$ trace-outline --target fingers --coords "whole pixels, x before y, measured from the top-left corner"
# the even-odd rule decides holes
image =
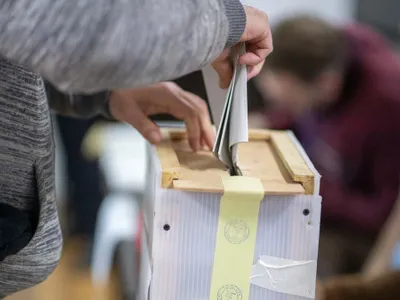
[[[252,66],[253,66],[257,65],[263,61],[263,59],[262,59],[254,53],[252,52],[246,52],[246,53],[242,55],[239,59],[239,63],[243,65]]]
[[[273,48],[272,42],[272,38],[270,38],[270,33],[263,37],[257,42],[253,43],[249,43],[245,50],[248,51],[239,58],[239,63],[249,66],[249,73],[251,73],[253,77],[257,75],[261,70],[267,56],[272,52]]]
[[[179,119],[184,120],[187,128],[189,144],[194,151],[200,150],[204,140],[207,146],[212,150],[215,138],[215,131],[210,120],[206,103],[199,97],[191,93],[185,91],[176,85],[171,83],[165,86],[164,96],[162,100],[168,107],[165,108],[166,112]]]
[[[151,143],[155,144],[159,143],[162,139],[162,135],[160,130],[158,126],[145,114],[135,102],[130,99],[126,99],[124,107],[124,110],[126,110],[126,114],[124,118],[124,121],[130,124],[146,139]]]
[[[257,9],[247,6],[245,6],[247,21],[245,30],[241,39],[241,42],[246,42],[246,53],[239,58],[239,63],[249,67],[249,79],[254,77],[259,74],[266,58],[273,50],[273,43],[271,31],[267,14]]]
[[[181,95],[196,109],[198,116],[198,121],[200,125],[201,137],[200,141],[200,145],[207,146],[210,150],[213,148],[216,136],[215,130],[211,122],[207,106],[204,100],[197,96],[191,93],[182,90]]]
[[[199,112],[197,108],[183,96],[182,90],[179,86],[171,82],[161,84],[160,96],[159,98],[164,103],[158,103],[160,104],[156,107],[162,110],[159,112],[167,113],[185,122],[186,127],[188,135],[189,144],[191,148],[195,151],[199,151],[201,144],[201,128],[199,120]],[[156,101],[158,100],[148,99],[152,101]]]
[[[184,119],[186,125],[188,136],[189,144],[193,150],[193,151],[197,152],[200,148],[201,144],[201,129],[200,124],[197,118],[191,113],[192,114],[187,114]]]
[[[249,79],[254,77],[259,74],[266,58],[273,50],[273,43],[271,31],[267,14],[257,9],[251,7],[245,6],[247,21],[245,30],[239,42],[246,42],[246,53],[239,58],[239,63],[250,67],[249,75]],[[220,79],[220,88],[228,88],[233,75],[233,68],[231,60],[229,58],[229,49],[226,49],[216,60],[213,64],[213,66],[219,75]]]
[[[242,55],[239,59],[239,63],[243,65],[247,65],[248,67],[248,78],[249,80],[254,77],[258,75],[260,73],[265,62],[265,58],[271,51],[268,49],[264,49],[262,50],[258,49],[253,52],[248,52],[252,49],[248,49],[246,53]]]
[[[205,143],[212,150],[215,138],[215,131],[211,123],[206,103],[199,97],[193,94],[183,91],[177,84],[170,82],[162,83],[146,88],[112,92],[110,100],[110,108],[114,116],[119,120],[129,123],[139,131],[146,139],[155,144],[163,140],[159,127],[147,116],[162,113],[167,113],[185,122],[187,128],[189,143],[194,152],[200,150]]]
[[[248,66],[248,80],[258,75],[261,71],[265,61],[266,57],[271,53],[273,48],[272,43],[272,39],[269,37],[262,37],[259,42],[253,41],[249,42],[246,46],[246,53],[239,57],[239,62],[240,64]],[[213,63],[214,70],[215,69],[219,75],[220,80],[219,84],[221,88],[228,88],[232,79],[233,75],[233,69],[232,62],[226,52],[222,55]]]
[[[250,66],[248,67],[247,76],[248,80],[249,80],[255,77],[259,74],[263,67],[264,63],[264,62],[261,63],[255,66]]]
[[[212,65],[217,72],[219,76],[220,80],[219,84],[221,88],[228,88],[233,75],[233,68],[231,60],[229,58],[229,49],[226,49],[213,63]]]
[[[247,65],[256,65],[264,61],[268,55],[272,52],[272,48],[267,47],[269,46],[258,44],[248,44],[246,48],[246,53],[242,55],[239,59],[239,63]]]

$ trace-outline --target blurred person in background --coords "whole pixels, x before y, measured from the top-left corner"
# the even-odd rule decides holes
[[[318,275],[323,278],[332,275],[359,271],[374,242],[376,236],[390,213],[399,190],[400,158],[400,65],[397,55],[375,31],[359,24],[336,27],[318,18],[303,15],[286,19],[274,29],[274,53],[267,59],[265,67],[256,81],[267,105],[260,119],[260,111],[252,115],[258,123],[252,126],[293,130],[322,176],[321,182],[322,208],[321,232],[318,269]]]
[[[159,128],[146,116],[160,112],[169,113],[186,121],[191,147],[196,150],[204,139],[211,146],[213,142],[213,131],[210,120],[204,117],[201,101],[193,102],[171,83],[154,84],[188,74],[215,60],[214,66],[222,78],[221,85],[225,85],[232,75],[232,67],[228,56],[230,48],[240,42],[248,43],[247,52],[240,57],[240,63],[249,66],[248,78],[253,77],[259,73],[266,57],[272,50],[272,40],[266,14],[256,9],[242,5],[238,0],[191,1],[181,0],[114,1],[88,0],[13,0],[0,5],[0,154],[0,193],[0,299],[46,280],[58,264],[62,247],[62,241],[55,198],[54,157],[54,143],[50,115],[43,78],[47,80],[62,92],[74,94],[92,94],[91,101],[79,101],[79,97],[71,97],[70,101],[53,106],[59,113],[89,117],[102,115],[132,124],[151,142],[156,143],[162,138]],[[93,94],[111,90],[110,97],[97,97]],[[172,95],[160,100],[160,92]]]
[[[78,238],[84,248],[81,252],[83,265],[87,266],[90,261],[92,246],[95,230],[98,210],[105,195],[105,186],[102,181],[104,178],[100,168],[98,159],[89,159],[82,153],[82,144],[85,137],[88,132],[93,125],[100,121],[104,121],[104,118],[97,116],[86,118],[79,118],[62,115],[57,113],[53,116],[55,125],[58,129],[60,140],[63,146],[66,172],[66,177],[63,182],[66,186],[66,200],[65,211],[63,211],[64,219],[66,220],[63,235],[74,238]],[[80,101],[90,102],[92,95],[75,95],[62,93],[49,83],[45,82],[47,98],[51,107],[60,107],[62,103],[69,103],[71,97],[81,97]],[[107,93],[102,93],[103,97],[107,97]],[[105,98],[98,101],[104,102]]]

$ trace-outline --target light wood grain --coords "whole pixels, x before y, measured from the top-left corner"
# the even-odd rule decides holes
[[[173,140],[177,140],[186,139],[187,137],[187,131],[183,128],[162,128],[163,136],[169,139]]]
[[[214,182],[199,182],[191,180],[176,180],[173,184],[174,188],[185,191],[196,192],[204,192],[204,191],[216,193],[223,193],[224,189],[223,184],[220,177],[219,180]],[[265,191],[265,195],[291,195],[304,194],[305,191],[301,184],[295,183],[289,183],[266,181],[261,181]]]
[[[300,151],[293,142],[291,138],[287,132],[283,131],[271,131],[271,142],[276,152],[293,180],[302,184],[305,189],[306,194],[314,194],[314,175],[301,155]]]
[[[249,130],[249,143],[239,144],[239,167],[245,176],[258,178],[262,181],[266,194],[305,194],[305,189],[302,184],[308,184],[309,175],[314,176],[306,165],[308,173],[302,174],[300,167],[294,163],[298,163],[295,159],[303,159],[294,144],[284,145],[280,139],[275,144],[271,143],[272,139],[271,130]],[[229,176],[229,172],[222,163],[217,160],[211,151],[204,149],[195,153],[189,147],[185,131],[181,129],[172,129],[164,134],[168,140],[157,147],[163,175],[162,186],[165,187],[188,191],[211,192],[223,192],[223,187],[220,176]],[[281,157],[275,153],[282,153]],[[288,153],[285,152],[288,147]]]
[[[167,129],[163,128],[162,131],[164,138],[168,138],[172,140],[179,140],[186,139],[187,137],[187,132],[185,129],[181,128],[175,128]],[[270,137],[270,131],[265,129],[261,129],[255,128],[250,130],[249,131],[249,140],[262,140],[267,141]]]
[[[269,130],[261,129],[253,129],[249,130],[249,141],[268,141],[270,138],[270,132]]]
[[[165,188],[172,187],[172,181],[176,179],[181,178],[181,168],[175,151],[170,140],[169,139],[165,139],[156,147],[158,156],[160,160],[161,164],[162,172],[162,187]]]

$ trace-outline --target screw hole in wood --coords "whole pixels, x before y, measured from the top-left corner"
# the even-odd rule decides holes
[[[304,209],[303,211],[303,215],[306,216],[308,216],[310,214],[310,210],[308,209]]]
[[[170,229],[170,225],[169,224],[165,224],[163,227],[163,228],[165,231],[169,231]]]

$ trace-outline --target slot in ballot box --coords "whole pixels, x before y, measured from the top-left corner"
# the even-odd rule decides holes
[[[291,300],[314,299],[320,222],[321,200],[319,193],[320,176],[293,134],[289,131],[249,130],[249,143],[239,144],[239,166],[242,176],[231,176],[225,166],[215,158],[210,150],[203,150],[195,153],[190,149],[185,131],[181,129],[165,129],[165,139],[157,146],[149,146],[149,167],[147,192],[143,206],[144,224],[141,257],[141,274],[139,300]]]

